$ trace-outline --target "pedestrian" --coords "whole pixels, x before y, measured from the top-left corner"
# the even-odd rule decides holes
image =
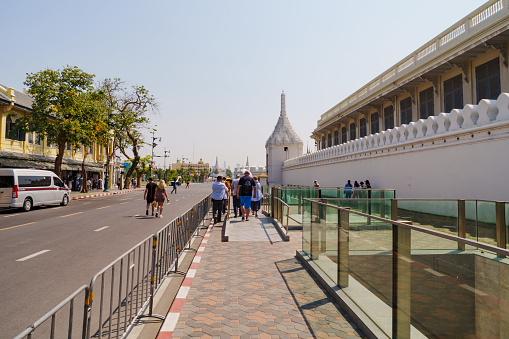
[[[100,179],[99,177],[98,182],[99,189],[103,189],[102,183],[103,184],[101,177]]]
[[[119,177],[117,181],[117,186],[120,191],[121,189],[121,181]]]
[[[232,190],[232,194],[233,202],[234,215],[235,219],[238,215],[237,212],[240,208],[240,201],[237,196],[237,191],[240,178],[240,176],[241,175],[237,174],[235,180],[234,179],[231,185],[232,187],[231,192]]]
[[[226,177],[223,176],[222,178],[222,182],[226,185],[227,191],[226,189],[226,194],[223,198],[223,214],[227,215],[226,214],[227,208],[229,207],[228,204],[228,198],[230,190],[230,184]]]
[[[251,199],[253,195],[256,195],[256,184],[253,178],[250,176],[251,174],[249,170],[244,171],[244,177],[240,178],[238,187],[237,192],[237,196],[240,200],[241,211],[242,215],[242,220],[249,221],[249,216],[251,208]]]
[[[256,189],[254,193],[253,192],[252,203],[253,216],[254,214],[257,219],[258,215],[258,211],[260,210],[261,202],[262,197],[263,199],[263,194],[261,190],[261,186],[260,184],[257,176],[254,176],[254,180],[256,184]]]
[[[320,187],[320,186],[317,180],[314,180],[313,188],[314,187],[316,189]]]
[[[347,184],[345,186],[344,192],[345,198],[351,198],[352,196],[352,185],[350,180],[348,180]]]
[[[73,181],[71,180],[69,180],[68,185],[69,190],[72,191],[73,187]]]
[[[188,179],[186,182],[186,189],[190,188],[189,187],[189,183],[190,183]]]
[[[155,200],[157,203],[156,215],[154,216],[157,217],[161,218],[164,216],[162,215],[165,199],[169,204],[169,199],[167,195],[165,180],[160,180],[155,192]]]
[[[226,185],[222,181],[222,177],[218,176],[216,180],[212,185],[212,191],[211,198],[213,205],[213,218],[215,224],[221,222],[221,219],[223,199],[226,191]],[[215,216],[217,211],[217,217]]]
[[[172,195],[174,191],[176,195],[177,193],[177,184],[176,179],[174,179],[171,184],[172,185],[172,189],[171,193]]]
[[[158,185],[154,183],[152,178],[148,178],[148,183],[144,192],[144,200],[146,200],[147,201],[146,206],[146,215],[148,216],[149,205],[153,206],[152,207],[151,209],[152,211],[152,216],[154,216],[155,202],[155,194],[157,186]]]
[[[366,189],[366,187],[363,181],[361,181],[360,184],[360,188],[362,189]]]
[[[360,187],[359,183],[355,180],[354,183],[354,185],[353,198],[357,198],[358,196],[358,190]]]
[[[365,180],[366,187],[367,189],[371,189],[371,185],[369,181],[370,180]]]

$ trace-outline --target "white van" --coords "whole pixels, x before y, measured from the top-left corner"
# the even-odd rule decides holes
[[[62,206],[66,206],[70,199],[70,191],[66,185],[52,171],[33,169],[24,169],[0,168],[0,207],[6,207],[23,208],[24,211],[30,211],[34,206],[60,203]]]

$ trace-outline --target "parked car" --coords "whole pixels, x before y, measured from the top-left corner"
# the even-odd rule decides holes
[[[69,202],[70,198],[70,189],[52,172],[47,170],[29,169],[0,168],[0,207],[21,208],[25,211],[29,211],[35,206],[53,204],[60,204],[65,207]]]

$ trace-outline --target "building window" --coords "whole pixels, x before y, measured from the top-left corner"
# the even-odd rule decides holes
[[[362,118],[361,120],[360,118],[360,123],[359,127],[360,133],[360,138],[362,138],[366,136],[367,134],[367,122],[366,118]]]
[[[339,131],[337,130],[335,131],[334,132],[334,145],[339,145]]]
[[[321,147],[321,149],[325,149],[326,147],[326,140],[325,136],[322,136]]]
[[[16,119],[13,123],[11,117],[7,117],[6,122],[6,132],[5,137],[8,139],[20,141],[25,141],[26,133],[24,129],[18,128],[17,127],[20,123],[20,119]]]
[[[379,133],[379,114],[380,113],[376,112],[372,114],[371,113],[371,117],[370,132],[372,134]]]
[[[420,115],[420,119],[426,119],[430,116],[434,116],[434,100],[433,87],[431,87],[419,93]]]
[[[70,142],[66,142],[66,150],[69,151],[71,150],[71,143]]]
[[[351,123],[350,126],[350,140],[355,140],[356,138],[356,125],[355,123]]]
[[[449,112],[453,109],[457,108],[459,109],[463,107],[463,97],[462,78],[461,74],[445,81],[444,82],[444,108],[445,112]]]
[[[500,70],[499,59],[497,58],[490,61],[475,68],[476,76],[476,82],[477,102],[483,99],[497,99],[501,93],[500,76]]]
[[[341,132],[341,142],[342,144],[347,142],[347,131],[346,127],[342,127]]]
[[[395,128],[394,127],[394,108],[391,104],[391,106],[385,107],[384,110],[384,129],[386,130]]]
[[[405,124],[409,124],[412,120],[412,102],[410,97],[400,101],[400,111],[401,125]]]
[[[332,134],[330,133],[328,133],[327,140],[327,147],[331,147],[332,145]]]

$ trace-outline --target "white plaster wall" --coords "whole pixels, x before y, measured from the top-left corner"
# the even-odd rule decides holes
[[[362,181],[369,179],[373,188],[396,189],[396,197],[401,198],[418,198],[481,199],[509,201],[509,157],[507,156],[509,148],[509,132],[498,136],[474,139],[470,142],[466,141],[441,145],[433,147],[425,146],[419,149],[420,144],[409,150],[402,150],[390,153],[378,151],[369,155],[301,168],[290,167],[283,170],[283,185],[311,185],[314,180],[318,180],[322,187],[333,187],[344,186],[348,179]]]
[[[298,157],[302,155],[302,145],[270,145],[266,150],[268,157],[268,165],[267,169],[268,173],[268,181],[272,184],[282,184],[282,165],[284,161],[289,159]],[[288,151],[284,151],[284,147],[288,147]]]

